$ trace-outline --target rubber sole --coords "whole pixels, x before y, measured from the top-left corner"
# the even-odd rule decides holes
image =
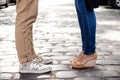
[[[94,68],[95,66],[96,60],[93,60],[89,61],[83,65],[75,65],[71,64],[72,68],[80,68],[78,69],[87,68]]]
[[[32,71],[28,70],[30,71],[26,70],[19,70],[19,73],[30,73],[35,74],[33,73],[38,74],[40,74],[47,73],[52,71],[52,68],[46,68],[48,69],[44,69],[37,71]]]

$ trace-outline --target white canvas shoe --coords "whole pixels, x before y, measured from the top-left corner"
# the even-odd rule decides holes
[[[36,61],[35,62],[35,58],[33,61],[29,63],[21,64],[19,66],[19,72],[22,73],[45,73],[53,71],[52,70],[52,68],[47,65],[44,65]]]

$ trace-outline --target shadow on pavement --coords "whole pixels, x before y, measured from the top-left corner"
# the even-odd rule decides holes
[[[46,77],[45,76],[45,74],[47,78],[47,75],[52,75],[52,73],[50,72],[47,73],[41,74],[37,74],[27,73],[29,74],[24,73],[20,73],[19,80],[35,80],[43,77],[42,76]]]
[[[111,7],[112,6],[106,6],[103,8],[107,9],[118,10],[120,10],[120,9]]]

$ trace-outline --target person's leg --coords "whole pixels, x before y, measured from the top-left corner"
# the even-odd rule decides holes
[[[41,60],[38,60],[35,54],[34,47],[33,48],[33,43],[32,32],[33,24],[35,21],[37,17],[38,11],[38,0],[17,0],[16,7],[17,14],[16,19],[16,24],[15,35],[16,43],[16,47],[18,54],[19,61],[20,63],[19,68],[19,72],[22,73],[44,73],[49,72],[51,71],[51,67],[44,65],[39,61]]]
[[[96,34],[95,36],[96,32],[96,18],[93,10],[89,11],[87,11],[84,3],[84,0],[76,0],[75,4],[76,6],[76,12],[77,10],[79,24],[81,29],[79,30],[81,30],[82,42],[82,47],[84,54],[90,55],[91,54],[95,53],[96,46],[95,43],[95,38]]]
[[[37,17],[38,9],[38,0],[17,0],[16,7],[17,14],[16,19],[16,28],[15,32],[16,36],[15,34],[16,39],[15,37],[16,41],[16,48],[17,50],[20,63],[23,63],[27,61],[31,61],[33,58],[34,52],[35,54],[34,50],[33,45],[32,30],[33,24],[35,21]]]
[[[72,67],[81,68],[85,68],[94,67],[97,56],[96,52],[95,54],[96,45],[95,47],[95,42],[96,26],[96,18],[93,10],[90,11],[86,10],[85,4],[84,0],[75,0],[75,4],[78,18],[78,21],[80,26],[82,41],[82,51],[80,55],[78,57],[71,60],[71,65]]]

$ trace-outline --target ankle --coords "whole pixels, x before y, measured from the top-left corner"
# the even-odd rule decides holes
[[[24,65],[25,64],[29,64],[33,61],[29,61],[27,62],[19,63]]]
[[[96,51],[91,52],[85,51],[80,52],[85,55],[92,55],[96,53]]]
[[[93,52],[91,53],[84,53],[82,54],[89,56],[97,54],[95,53],[97,52]]]

